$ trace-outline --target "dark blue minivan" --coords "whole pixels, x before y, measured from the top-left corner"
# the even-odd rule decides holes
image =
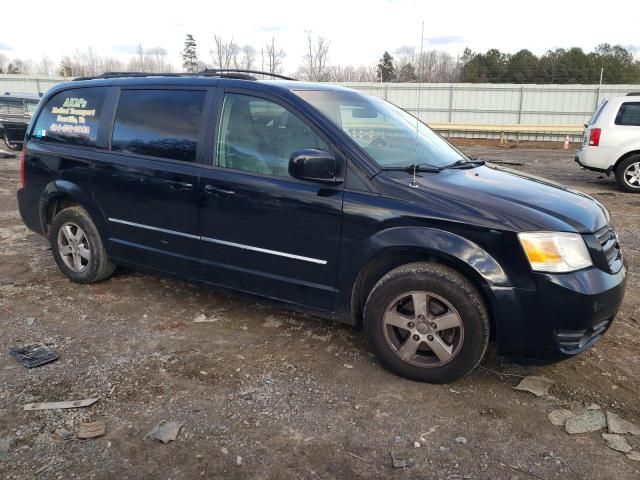
[[[360,324],[381,364],[401,376],[429,382],[450,382],[472,371],[482,358],[491,337],[501,355],[527,361],[556,361],[586,350],[608,329],[623,299],[627,271],[607,209],[591,197],[556,184],[469,158],[408,113],[381,99],[338,86],[277,79],[265,81],[237,71],[210,71],[199,74],[111,74],[60,84],[46,93],[31,121],[22,151],[22,186],[17,195],[24,224],[49,239],[55,260],[66,277],[83,284],[109,278],[118,264],[141,268],[279,300],[296,308],[356,325]]]

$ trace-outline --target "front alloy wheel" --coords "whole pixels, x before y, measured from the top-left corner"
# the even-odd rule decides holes
[[[448,301],[432,292],[420,291],[404,293],[393,300],[386,309],[383,320],[385,325],[384,334],[386,342],[399,358],[408,363],[419,367],[430,368],[441,366],[452,360],[459,352],[464,340],[464,327],[459,313]]]
[[[436,383],[451,382],[471,372],[481,360],[487,347],[489,338],[489,326],[488,313],[482,298],[474,286],[458,272],[439,264],[431,263],[411,263],[399,267],[384,275],[371,290],[364,309],[364,330],[370,346],[382,365],[396,374],[415,380]]]

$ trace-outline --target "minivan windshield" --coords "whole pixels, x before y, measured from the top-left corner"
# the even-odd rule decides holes
[[[352,139],[382,168],[405,168],[415,165],[439,168],[461,161],[467,160],[466,156],[452,146],[418,119],[390,103],[376,97],[352,91],[310,90],[296,90],[295,93],[320,111],[343,130]]]

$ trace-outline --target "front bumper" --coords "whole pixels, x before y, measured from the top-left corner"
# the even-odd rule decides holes
[[[625,293],[627,270],[624,264],[617,273],[610,274],[595,267],[567,274],[554,274],[534,273],[536,290],[504,288],[494,293],[497,307],[494,311],[497,330],[498,353],[516,360],[542,362],[550,362],[564,359],[582,352],[595,343],[610,326],[621,305]]]

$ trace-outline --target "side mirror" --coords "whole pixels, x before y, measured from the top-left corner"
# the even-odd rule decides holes
[[[339,160],[332,154],[324,150],[312,149],[306,149],[293,152],[290,157],[288,169],[290,175],[295,178],[314,182],[334,184],[338,184],[342,182],[341,167]]]

